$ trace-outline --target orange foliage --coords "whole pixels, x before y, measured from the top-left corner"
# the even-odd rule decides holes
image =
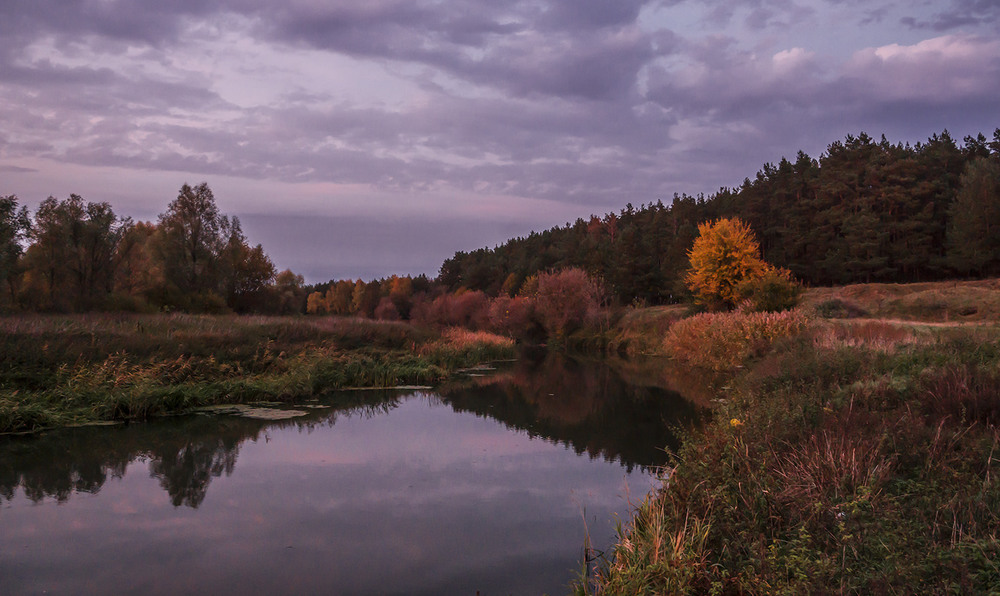
[[[707,306],[733,308],[740,298],[738,288],[742,282],[762,277],[769,267],[759,256],[759,246],[749,225],[737,218],[732,218],[699,224],[699,236],[689,252],[690,268],[685,280],[698,302]]]
[[[731,369],[742,365],[747,359],[765,354],[775,341],[802,333],[807,328],[808,319],[800,312],[796,311],[747,313],[738,311],[729,313],[704,313],[679,321],[671,327],[664,341],[665,349],[672,357],[695,366],[717,370]]]

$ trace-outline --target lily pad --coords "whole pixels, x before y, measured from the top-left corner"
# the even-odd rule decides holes
[[[197,409],[196,412],[210,414],[222,414],[233,415],[262,420],[283,420],[306,415],[307,411],[288,409],[280,409],[264,407],[256,407],[244,404],[221,404],[219,405],[207,406]]]

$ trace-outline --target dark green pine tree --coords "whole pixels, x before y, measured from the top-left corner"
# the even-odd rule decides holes
[[[951,209],[950,225],[948,230],[949,256],[952,265],[963,273],[984,276],[1000,274],[1000,155],[989,158],[977,158],[969,164],[961,178],[960,188]]]

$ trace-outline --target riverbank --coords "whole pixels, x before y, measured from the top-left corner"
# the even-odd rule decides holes
[[[388,387],[399,385],[438,383],[455,371],[483,362],[514,357],[514,341],[491,334],[454,329],[438,332],[417,328],[405,323],[343,318],[262,317],[232,316],[91,314],[83,315],[21,315],[0,317],[0,432],[30,432],[46,428],[103,421],[131,420],[183,412],[206,405],[260,401],[290,401],[349,387]]]
[[[716,593],[729,594],[872,593],[989,593],[1000,584],[1000,368],[1000,318],[992,312],[1000,297],[993,281],[912,286],[870,285],[808,291],[797,315],[806,323],[763,340],[733,333],[753,327],[733,314],[700,321],[706,343],[746,346],[737,363],[721,358],[705,362],[717,377],[717,405],[712,421],[689,437],[677,453],[661,489],[639,504],[598,574],[597,593],[606,594]],[[659,338],[646,337],[635,344],[681,357],[691,346],[673,322]],[[699,345],[703,354],[733,354]],[[642,326],[658,326],[633,314]]]

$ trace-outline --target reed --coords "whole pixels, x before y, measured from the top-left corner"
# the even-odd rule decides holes
[[[9,316],[0,318],[0,432],[27,431],[89,421],[138,419],[179,412],[203,405],[263,400],[293,400],[347,387],[384,387],[405,384],[432,384],[444,379],[453,371],[493,359],[512,358],[515,349],[511,340],[490,334],[448,330],[441,334],[402,323],[343,318],[255,317],[166,314],[156,315],[90,314]]]

